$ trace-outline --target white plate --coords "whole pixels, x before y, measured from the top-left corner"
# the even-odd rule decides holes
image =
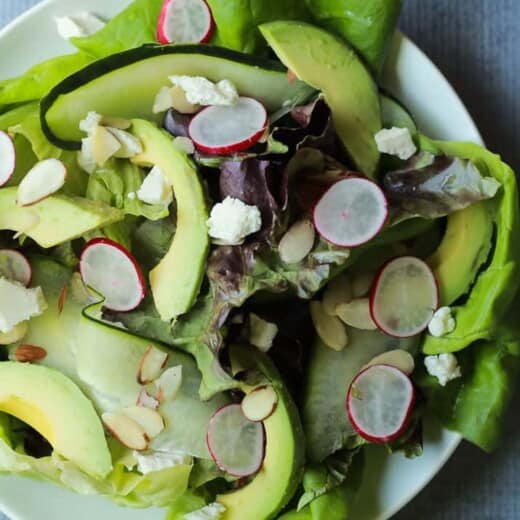
[[[397,37],[384,82],[387,88],[410,108],[423,132],[435,138],[466,140],[482,143],[479,132],[460,99],[433,63],[408,39]],[[352,520],[369,520],[389,518],[408,502],[428,483],[444,464],[461,441],[458,435],[441,429],[431,421],[425,427],[425,447],[423,457],[410,461],[399,455],[389,457],[380,449],[369,450],[369,463],[365,474],[359,501]],[[69,520],[72,516],[76,520],[162,520],[165,514],[156,508],[145,511],[119,508],[103,498],[79,496],[53,485],[14,477],[0,477],[0,507],[14,520]],[[62,41],[56,33],[53,17],[57,15],[72,14],[86,8],[107,18],[117,14],[130,0],[47,0],[19,18],[0,33],[0,51],[2,58],[0,79],[18,74],[31,65],[44,59],[71,49],[70,45]],[[38,35],[37,46],[34,38],[26,35]]]

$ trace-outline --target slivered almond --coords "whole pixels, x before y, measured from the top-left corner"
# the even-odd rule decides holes
[[[364,272],[366,273],[361,273],[353,277],[352,282],[352,298],[360,298],[368,294],[372,285],[375,275],[373,272]]]
[[[110,127],[122,130],[127,130],[132,126],[132,122],[130,120],[118,117],[108,116],[103,116],[101,122],[102,126]]]
[[[316,330],[319,336],[325,344],[327,346],[333,350],[340,351],[344,349],[348,343],[348,336],[344,325],[337,317],[328,315],[325,311],[321,302],[317,301],[310,302],[311,317]]]
[[[159,402],[156,398],[149,394],[147,390],[144,387],[139,394],[135,405],[148,408],[155,410],[159,407]]]
[[[384,353],[375,357],[362,368],[364,369],[374,365],[380,365],[380,364],[392,366],[400,370],[406,374],[409,375],[413,373],[415,366],[414,358],[410,353],[402,349],[396,349]]]
[[[92,135],[92,152],[95,163],[99,166],[103,166],[107,160],[114,156],[122,147],[120,141],[106,128],[102,126],[97,126]]]
[[[157,394],[159,402],[170,399],[174,399],[180,390],[182,383],[182,365],[169,368],[163,372],[160,376],[154,383],[157,387]]]
[[[47,352],[44,348],[32,345],[20,345],[15,349],[13,356],[16,361],[21,362],[30,362],[28,363],[39,361],[43,359],[47,356]]]
[[[122,410],[123,414],[128,417],[142,427],[149,439],[153,439],[164,429],[165,425],[163,417],[155,410],[140,406],[131,406]]]
[[[60,292],[57,304],[58,308],[58,314],[61,315],[63,311],[65,303],[67,298],[68,292],[68,283],[65,283]]]
[[[197,112],[201,109],[201,105],[191,104],[187,99],[186,94],[184,90],[179,86],[174,86],[170,88],[169,94],[171,103],[170,107],[179,112],[183,114],[193,114]]]
[[[243,413],[250,421],[257,422],[263,421],[272,415],[276,408],[278,401],[278,395],[274,389],[270,386],[263,386],[255,389],[245,396],[241,404]]]
[[[102,415],[102,419],[108,431],[123,445],[133,450],[140,451],[146,450],[149,446],[150,440],[146,432],[142,426],[126,415],[107,412]]]
[[[308,218],[294,223],[284,235],[280,241],[279,246],[279,253],[282,261],[288,264],[297,263],[305,259],[311,251],[313,247],[315,239],[315,231],[313,223]]]
[[[332,316],[337,316],[337,307],[341,304],[350,302],[352,299],[352,292],[351,283],[348,277],[344,275],[341,275],[329,284],[323,295],[323,305],[326,313]]]
[[[348,303],[340,304],[337,308],[337,315],[344,323],[358,329],[367,330],[373,330],[377,329],[377,326],[373,320],[370,313],[370,306],[368,298],[362,298],[356,299]]]
[[[168,359],[168,354],[158,349],[154,346],[150,345],[143,355],[138,366],[137,381],[142,385],[149,384],[157,378],[166,364]]]
[[[143,149],[142,144],[140,140],[130,133],[123,130],[117,128],[107,127],[107,129],[117,140],[121,145],[119,149],[115,152],[114,157],[119,158],[131,158],[138,154],[142,153]]]

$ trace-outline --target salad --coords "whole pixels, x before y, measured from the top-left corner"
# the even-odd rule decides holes
[[[57,28],[78,50],[37,65],[21,76],[0,82],[0,472],[47,480],[82,494],[98,494],[127,507],[167,507],[167,519],[347,520],[362,478],[365,446],[376,443],[412,458],[422,455],[422,419],[429,414],[487,452],[499,445],[500,426],[519,371],[520,337],[511,314],[519,283],[520,227],[515,174],[498,156],[473,143],[435,141],[422,134],[405,106],[377,85],[402,4],[399,0],[259,1],[247,8],[237,0],[136,0],[107,23],[89,12],[57,18]]]

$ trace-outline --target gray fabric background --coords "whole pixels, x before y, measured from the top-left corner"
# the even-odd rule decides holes
[[[520,0],[406,0],[401,24],[403,29],[440,67],[466,103],[490,148],[498,152],[520,172]],[[489,457],[468,444],[463,444],[442,471],[418,497],[396,516],[395,520],[520,520],[520,423],[516,414],[520,406],[520,396],[517,396],[512,408],[501,449]],[[0,0],[0,27],[37,2],[39,0]]]

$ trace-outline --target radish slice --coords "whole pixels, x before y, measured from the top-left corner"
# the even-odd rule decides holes
[[[239,152],[247,149],[260,140],[264,133],[268,122],[266,108],[254,98],[240,97],[237,103],[231,106],[217,105],[207,107],[194,116],[189,127],[189,136],[194,142],[197,149],[202,152],[210,154],[226,154]]]
[[[359,435],[370,442],[379,443],[391,442],[400,436],[407,427],[415,399],[413,385],[410,379],[397,368],[387,365],[374,365],[360,372],[351,383],[347,396],[347,412],[352,425]]]
[[[162,7],[158,23],[157,36],[158,41],[163,44],[176,43],[205,43],[210,40],[214,30],[215,25],[211,11],[207,3],[203,0],[165,0]]]
[[[67,174],[67,170],[65,166],[61,161],[51,158],[39,162],[29,170],[18,187],[17,198],[17,203],[22,206],[26,206],[34,204],[48,197],[63,187]]]
[[[16,250],[8,249],[0,249],[0,276],[13,281],[17,281],[27,287],[30,285],[32,277],[32,268],[27,258],[23,254]]]
[[[129,311],[137,307],[144,298],[146,291],[145,279],[137,262],[127,250],[119,244],[108,239],[98,238],[88,242],[82,252],[79,267],[81,276],[84,283],[105,297],[104,306],[109,309],[122,312]]]
[[[15,171],[16,163],[16,156],[14,143],[6,132],[0,130],[0,187],[6,184],[10,179]]]
[[[388,215],[387,201],[383,192],[378,185],[368,179],[357,177],[350,177],[337,182],[328,189],[318,202],[314,210],[314,224],[321,236],[333,244],[344,247],[351,247],[358,246],[369,241],[381,230],[385,223]]]
[[[370,311],[373,319],[380,330],[392,336],[399,337],[410,337],[418,334],[426,328],[438,306],[439,298],[437,282],[429,266],[419,258],[408,256],[403,256],[391,260],[384,265],[378,275],[373,285],[370,300]]]
[[[261,469],[265,454],[265,434],[262,422],[252,422],[245,417],[240,404],[229,404],[217,410],[210,420],[207,433],[207,445],[213,459],[220,469],[234,476],[243,477],[252,475]]]

